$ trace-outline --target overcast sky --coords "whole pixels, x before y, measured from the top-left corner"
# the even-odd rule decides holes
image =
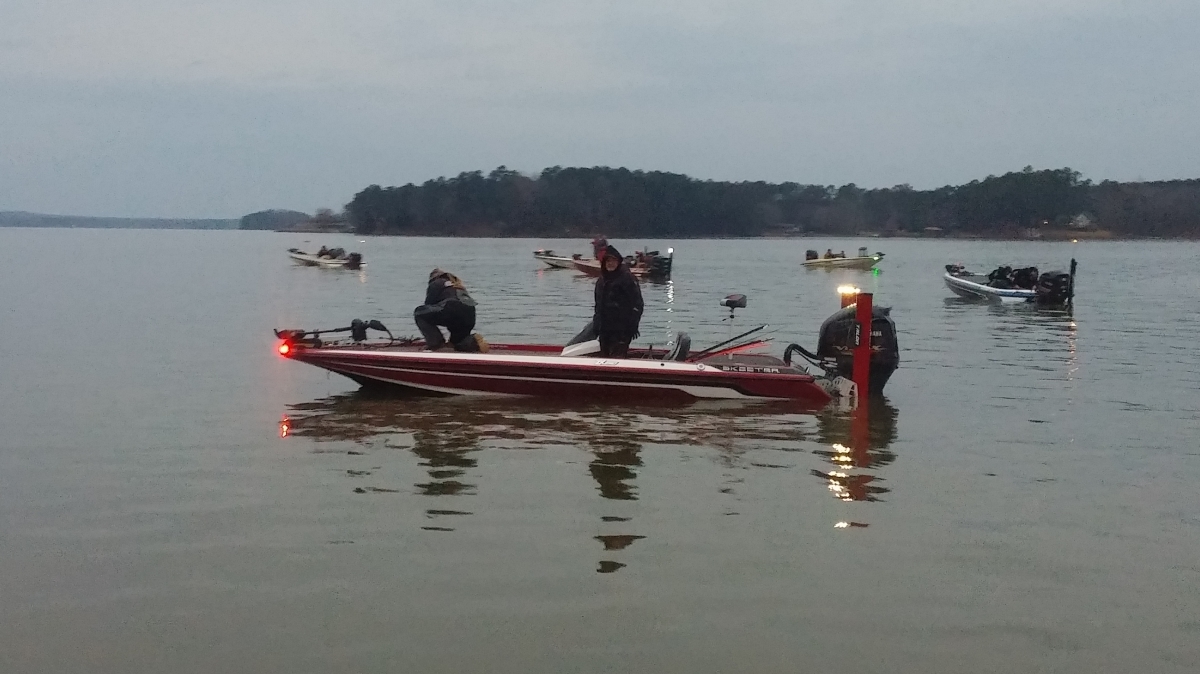
[[[1194,0],[643,0],[623,2],[557,0],[0,0],[0,209],[108,216],[235,217],[263,208],[339,209],[367,184],[394,185],[502,165],[533,174],[548,166],[613,166],[679,172],[702,178],[929,188],[1021,169],[1071,166],[1093,180],[1200,178],[1200,1]]]

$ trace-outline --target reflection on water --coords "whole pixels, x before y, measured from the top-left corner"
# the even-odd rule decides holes
[[[824,470],[815,469],[811,471],[836,499],[849,502],[876,502],[892,490],[881,485],[884,480],[879,474],[879,469],[896,461],[896,454],[887,448],[895,440],[898,412],[884,397],[872,397],[867,407],[848,413],[829,412],[818,417],[818,429],[823,448],[812,451],[833,466]],[[869,526],[861,522],[840,521],[834,525],[838,528],[863,527]]]
[[[409,492],[430,497],[470,497],[478,494],[480,479],[478,453],[483,450],[579,447],[592,454],[586,468],[600,498],[617,508],[600,515],[601,526],[621,528],[593,536],[607,554],[624,550],[643,537],[635,531],[636,523],[619,504],[640,500],[636,479],[653,445],[715,448],[714,460],[725,469],[726,478],[718,491],[732,495],[733,485],[742,482],[736,471],[743,469],[795,469],[790,465],[751,455],[759,451],[801,452],[810,449],[804,445],[819,440],[823,447],[813,452],[835,466],[829,471],[812,471],[830,485],[837,485],[847,500],[873,501],[888,491],[873,472],[896,459],[886,448],[895,439],[896,410],[883,400],[872,401],[868,443],[855,442],[852,419],[844,414],[830,413],[816,417],[795,411],[788,403],[751,405],[722,402],[699,402],[685,406],[571,406],[539,399],[508,400],[457,398],[404,398],[361,391],[290,406],[278,430],[281,438],[306,438],[319,443],[315,451],[363,454],[385,449],[404,449],[416,457],[426,474],[413,484]],[[440,525],[424,527],[433,531],[453,531],[453,521],[472,514],[470,508],[439,506],[424,511]],[[354,493],[396,493],[394,487],[354,485]],[[625,564],[605,558],[596,570],[605,574],[623,568]],[[371,478],[372,471],[346,471],[347,478]],[[334,444],[350,442],[355,450]]]
[[[959,297],[943,297],[943,304],[947,311],[948,315],[969,314],[984,312],[993,316],[1005,317],[1031,325],[1040,324],[1060,324],[1073,321],[1073,308],[1069,306],[1043,306],[1030,302],[997,302]]]
[[[643,465],[638,455],[640,447],[634,443],[629,443],[629,446],[605,451],[596,450],[596,457],[589,465],[589,471],[597,483],[601,496],[607,499],[620,500],[637,500],[636,489],[631,482],[637,475],[633,468]]]
[[[473,451],[486,441],[492,446],[527,448],[568,445],[586,446],[603,462],[602,453],[636,457],[643,444],[714,446],[735,454],[768,440],[776,449],[797,451],[786,444],[812,438],[814,416],[797,410],[791,403],[702,401],[687,405],[641,404],[637,406],[564,404],[545,399],[407,398],[361,391],[288,406],[283,434],[323,442],[348,442],[372,446],[382,443],[394,447],[411,444],[436,453]],[[406,442],[393,436],[411,436]]]
[[[589,465],[589,472],[598,484],[599,493],[603,498],[620,501],[637,500],[636,489],[632,483],[637,474],[634,468],[643,465],[639,455],[641,449],[640,444],[622,439],[632,436],[616,436],[610,448],[593,447],[596,457]],[[618,534],[596,535],[595,539],[601,542],[605,551],[614,551],[626,549],[636,540],[644,538],[640,535]],[[597,573],[612,573],[626,566],[614,560],[600,560]],[[632,519],[609,515],[601,517],[602,522],[628,522]]]
[[[436,429],[415,429],[412,434],[413,440],[411,452],[422,459],[421,465],[428,469],[430,481],[416,484],[421,494],[432,496],[444,496],[474,493],[475,485],[461,481],[468,469],[477,467],[477,462],[470,454],[479,450],[478,444],[479,434],[473,425],[464,423],[446,425]]]

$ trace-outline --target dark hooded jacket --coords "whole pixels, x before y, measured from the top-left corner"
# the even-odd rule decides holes
[[[450,301],[458,301],[469,307],[474,307],[475,303],[468,293],[462,281],[452,274],[435,269],[431,276],[425,298],[425,305],[434,306],[441,306]]]
[[[615,247],[608,245],[601,261],[601,275],[595,285],[595,307],[593,321],[597,333],[624,334],[636,337],[644,307],[639,284]],[[605,268],[604,259],[613,255],[621,262],[615,271],[610,272]]]

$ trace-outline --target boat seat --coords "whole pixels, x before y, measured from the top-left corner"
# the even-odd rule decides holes
[[[690,336],[685,332],[678,332],[674,346],[664,359],[670,361],[684,361],[688,357],[690,350]]]

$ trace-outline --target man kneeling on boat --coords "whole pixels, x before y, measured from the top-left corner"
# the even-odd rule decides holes
[[[487,352],[487,343],[480,335],[472,333],[476,319],[475,301],[469,295],[461,279],[436,267],[430,275],[424,304],[414,309],[414,319],[426,342],[426,350],[435,351],[444,347],[448,343],[438,326],[444,326],[450,331],[449,342],[455,351],[472,352]]]

